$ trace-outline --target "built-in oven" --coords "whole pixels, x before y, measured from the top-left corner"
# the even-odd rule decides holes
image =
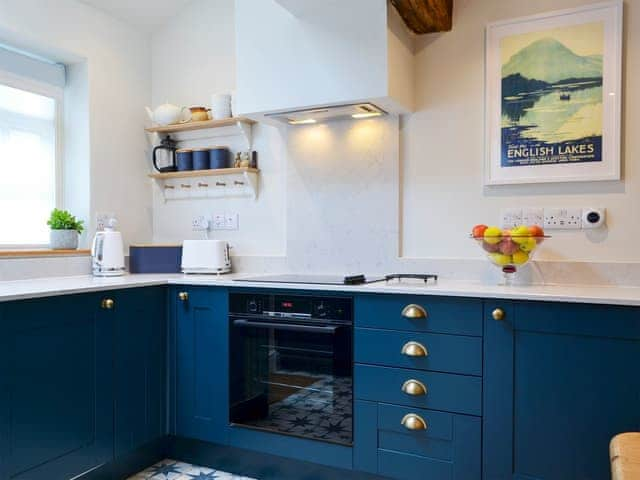
[[[278,295],[243,293],[231,293],[230,301],[230,421],[233,425],[339,444],[351,445],[353,436],[353,350],[353,303],[351,298],[301,295]]]

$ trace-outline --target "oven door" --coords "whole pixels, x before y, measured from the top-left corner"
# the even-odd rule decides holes
[[[352,444],[352,325],[305,322],[293,322],[262,318],[231,317],[230,372],[230,419],[232,424],[252,428],[346,445]]]

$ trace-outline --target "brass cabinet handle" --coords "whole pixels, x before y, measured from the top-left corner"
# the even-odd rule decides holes
[[[402,391],[407,394],[413,396],[422,396],[427,394],[427,389],[425,385],[421,382],[415,379],[411,379],[404,382],[402,386]]]
[[[504,319],[505,318],[505,314],[504,310],[500,308],[497,308],[492,311],[492,316],[494,320],[500,321]]]
[[[187,301],[189,296],[188,293],[189,292],[180,292],[178,293],[178,297],[182,302]]]
[[[425,420],[420,416],[414,413],[409,413],[402,418],[401,423],[403,426],[409,430],[427,430],[427,424]]]
[[[108,298],[101,300],[101,308],[105,309],[109,309],[109,310],[114,308],[115,304],[114,300],[109,298]]]
[[[425,309],[419,305],[415,304],[409,304],[403,308],[401,315],[406,318],[411,319],[422,319],[427,318],[427,313]]]
[[[409,341],[402,347],[401,354],[411,357],[424,357],[428,356],[428,352],[425,346],[418,342],[414,341]]]

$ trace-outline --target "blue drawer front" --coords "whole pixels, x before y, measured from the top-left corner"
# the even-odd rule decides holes
[[[378,474],[400,480],[415,479],[453,480],[453,466],[451,462],[399,452],[380,449],[378,452]]]
[[[482,372],[482,339],[478,337],[412,332],[407,332],[362,328],[355,328],[355,362],[395,367],[446,372],[481,376]],[[411,341],[418,342],[425,347],[428,353],[426,357],[411,357],[401,353],[403,346]]]
[[[354,390],[356,399],[367,400],[454,412],[475,415],[481,415],[482,380],[478,377],[383,367],[356,364],[354,371]],[[427,394],[419,396],[408,395],[402,391],[403,384],[409,379],[415,379],[423,383],[427,388]]]
[[[478,480],[481,475],[481,418],[385,404],[378,404],[378,473],[394,478],[417,478],[427,478],[461,480]],[[427,430],[410,431],[400,424],[401,420],[408,413],[418,414],[427,424]]]
[[[448,298],[425,296],[379,295],[361,295],[355,298],[355,323],[357,327],[367,327],[396,330],[415,331],[455,334],[475,336],[482,336],[482,304],[481,300],[462,298]],[[420,305],[427,312],[427,317],[422,319],[408,319],[401,315],[403,308],[410,304]]]
[[[481,418],[477,417],[359,400],[355,401],[355,420],[354,469],[404,480],[414,478],[440,480],[479,480],[481,476]],[[406,429],[401,423],[402,418],[409,413],[418,414],[427,423],[427,429],[414,431]]]
[[[434,411],[381,403],[378,407],[378,428],[383,431],[394,432],[418,440],[424,438],[451,441],[453,437],[453,419],[455,414],[444,412]],[[413,412],[423,418],[427,426],[427,430],[420,430],[414,431],[408,430],[400,423],[404,416]],[[388,448],[381,442],[380,446],[383,448]]]

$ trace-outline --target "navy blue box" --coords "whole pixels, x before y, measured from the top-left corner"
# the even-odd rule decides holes
[[[129,269],[130,273],[181,273],[182,245],[156,245],[150,244],[148,245],[131,245],[129,249]]]

